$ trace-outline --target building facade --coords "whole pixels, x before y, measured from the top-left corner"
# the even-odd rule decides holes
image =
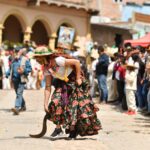
[[[90,16],[98,12],[96,8],[96,1],[91,2],[83,0],[74,1],[68,0],[26,0],[0,0],[0,11],[1,9],[0,18],[0,46],[3,41],[22,42],[30,40],[35,41],[38,45],[49,44],[53,48],[54,48],[60,26],[66,26],[71,27],[75,29],[75,38],[86,37],[90,32]]]
[[[107,44],[110,46],[115,46],[120,47],[118,46],[123,46],[123,41],[127,39],[138,38],[139,33],[142,37],[146,32],[150,32],[149,18],[150,12],[150,0],[107,0],[107,4],[105,0],[100,0],[99,3],[99,7],[100,11],[99,16],[93,17],[92,16],[91,23],[92,34],[95,42],[96,41],[102,45]],[[140,12],[146,15],[139,15],[136,12]],[[141,20],[144,16],[145,20]],[[137,20],[137,14],[138,18]]]

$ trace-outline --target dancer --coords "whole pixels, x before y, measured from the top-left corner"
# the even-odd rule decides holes
[[[46,112],[46,115],[43,122],[43,129],[41,133],[37,135],[29,135],[32,137],[40,137],[44,135],[46,131],[46,121],[47,119],[51,121],[56,124],[56,128],[52,135],[55,136],[59,135],[62,131],[61,126],[65,127],[67,133],[69,133],[69,139],[74,139],[78,135],[84,136],[89,135],[93,135],[98,134],[98,132],[101,128],[101,124],[97,117],[96,113],[99,109],[93,102],[90,96],[88,83],[83,74],[80,68],[80,64],[79,60],[75,59],[68,55],[64,54],[57,53],[53,53],[45,47],[40,47],[35,50],[34,58],[42,65],[44,65],[44,74],[46,78],[46,82],[44,104],[44,108]],[[55,90],[51,98],[51,101],[48,106],[48,103],[51,92],[52,79],[56,78],[55,79]]]

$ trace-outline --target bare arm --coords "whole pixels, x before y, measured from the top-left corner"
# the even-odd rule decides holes
[[[66,59],[65,61],[65,65],[68,66],[75,66],[76,72],[76,80],[79,86],[82,82],[81,79],[81,74],[80,61],[75,59]]]
[[[51,92],[51,84],[52,78],[49,74],[49,76],[46,76],[46,84],[44,94],[44,108],[46,112],[50,112],[48,110],[48,104]]]

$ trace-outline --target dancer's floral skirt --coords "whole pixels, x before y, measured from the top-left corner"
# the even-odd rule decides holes
[[[102,129],[101,128],[101,124],[100,121],[97,117],[96,113],[99,109],[98,108],[93,102],[89,94],[89,90],[88,83],[85,79],[82,84],[83,85],[78,86],[73,82],[69,82],[67,83],[63,81],[59,80],[58,79],[56,85],[55,83],[55,88],[56,88],[54,93],[49,104],[49,120],[51,120],[54,124],[59,125],[63,125],[65,128],[70,129],[73,125],[77,130],[79,135],[83,136],[90,135],[98,134],[98,130]]]

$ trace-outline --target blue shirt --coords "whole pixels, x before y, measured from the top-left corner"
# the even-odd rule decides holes
[[[96,66],[96,74],[99,75],[104,74],[102,75],[107,75],[109,62],[109,58],[105,53],[103,54],[98,58],[98,62]]]
[[[12,73],[12,80],[16,80],[14,79],[20,80],[21,75],[19,74],[17,70],[20,66],[21,65],[21,61],[22,57],[21,57],[17,59],[14,59],[11,65]],[[26,60],[24,70],[23,75],[27,75],[26,76],[32,71],[32,68],[29,60]],[[11,71],[10,68],[7,73],[6,71],[6,76],[9,76]]]

